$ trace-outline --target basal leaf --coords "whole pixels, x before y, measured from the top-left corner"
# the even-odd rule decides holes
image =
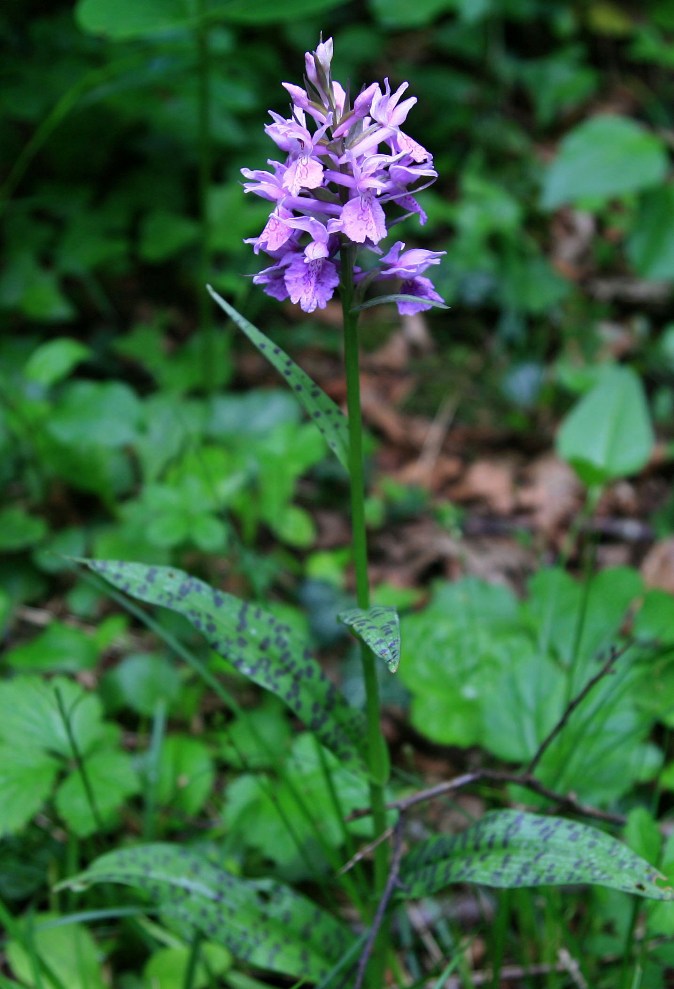
[[[312,379],[287,356],[284,351],[270,340],[208,285],[208,290],[214,300],[244,333],[253,344],[286,380],[296,397],[320,432],[344,468],[348,470],[348,436],[347,421],[338,406],[314,383]]]
[[[509,888],[586,883],[605,886],[657,900],[674,899],[674,888],[663,885],[664,877],[627,847],[603,831],[574,821],[510,810],[489,812],[481,820],[458,835],[436,837],[420,843],[402,862],[401,883],[406,897],[428,896],[449,884],[466,882]]]
[[[400,627],[398,613],[394,607],[386,606],[374,606],[366,610],[354,608],[343,611],[338,615],[338,619],[353,630],[354,634],[369,646],[373,653],[386,662],[391,672],[395,673],[398,668],[400,659]]]
[[[364,762],[363,749],[365,733],[363,716],[350,706],[332,682],[327,678],[302,641],[288,626],[262,608],[215,589],[177,569],[114,561],[84,560],[87,565],[111,584],[138,599],[168,608],[185,616],[196,629],[203,634],[213,649],[225,658],[246,677],[280,697],[325,746],[346,762]]]
[[[236,877],[190,849],[168,844],[153,844],[111,852],[99,858],[83,873],[69,880],[64,885],[80,889],[95,883],[108,882],[134,886],[146,892],[157,907],[196,929],[209,940],[224,945],[238,958],[253,965],[314,982],[325,977],[339,962],[352,943],[352,936],[338,921],[306,899],[279,883],[268,881],[255,882]]]
[[[604,484],[619,477],[626,477],[641,470],[650,457],[654,442],[654,437],[646,399],[641,381],[631,367],[607,367],[594,388],[583,397],[562,423],[557,438],[557,451],[576,471],[583,482],[588,486]]]

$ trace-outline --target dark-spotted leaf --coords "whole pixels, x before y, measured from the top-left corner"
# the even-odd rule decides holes
[[[348,470],[348,434],[347,421],[340,409],[286,353],[269,339],[209,286],[207,288],[213,299],[242,331],[253,344],[284,378],[313,423],[315,424],[342,465]]]
[[[324,745],[346,762],[365,764],[364,749],[365,728],[363,715],[350,706],[310,654],[304,642],[289,626],[262,608],[215,589],[177,569],[124,562],[84,560],[85,564],[114,586],[137,599],[168,608],[185,616],[196,629],[201,632],[214,650],[225,658],[241,673],[259,685],[279,696]]]
[[[278,882],[245,880],[233,875],[190,848],[159,843],[114,851],[95,860],[87,870],[62,885],[80,890],[96,883],[117,883],[136,887],[146,892],[157,908],[196,930],[209,940],[225,946],[239,959],[253,965],[316,983],[332,971],[352,945],[353,938],[345,927],[306,898]]]
[[[354,608],[343,611],[337,616],[339,620],[352,629],[355,635],[363,641],[377,656],[385,661],[390,671],[394,673],[398,669],[400,658],[400,629],[398,613],[394,607],[386,606],[374,606],[366,610],[358,608]]]
[[[419,844],[402,860],[401,885],[406,897],[419,897],[429,895],[452,883],[475,883],[496,887],[516,888],[549,885],[584,884],[601,885],[657,900],[674,899],[674,889],[665,885],[665,878],[626,846],[603,831],[571,820],[510,810],[489,812],[481,820],[458,835],[434,837]]]

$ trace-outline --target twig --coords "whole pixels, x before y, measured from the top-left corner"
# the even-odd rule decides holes
[[[387,880],[379,902],[362,952],[359,960],[353,989],[361,989],[365,975],[367,965],[388,907],[398,881],[403,851],[403,818],[401,814],[392,830],[392,850]]]
[[[500,970],[499,974],[501,982],[513,982],[528,978],[545,976],[554,973],[563,973],[570,974],[567,960],[561,960],[554,964],[533,964],[526,966],[513,965],[503,966]],[[493,981],[493,973],[489,970],[470,973],[473,987],[491,985]],[[459,976],[451,976],[448,981],[444,983],[442,989],[460,989],[464,984]],[[587,985],[584,981],[576,982],[576,986],[587,989]],[[434,986],[438,983],[433,982],[428,984]]]
[[[394,834],[394,826],[388,828],[375,839],[366,845],[361,847],[349,861],[338,870],[338,874],[342,875],[348,872],[364,858],[372,852],[384,841],[388,840]],[[346,819],[347,821],[353,819],[352,816]]]
[[[595,675],[589,679],[576,696],[571,699],[561,717],[541,744],[525,770],[525,775],[531,775],[551,744],[567,725],[571,716],[596,685],[610,673],[618,660],[632,644],[628,642],[620,648],[612,646],[609,651],[609,656]]]
[[[582,803],[572,794],[564,794],[551,789],[528,773],[484,769],[461,775],[388,804],[387,809],[398,810],[402,815],[417,804],[463,789],[468,786],[485,782],[518,785],[548,799],[552,802],[579,815],[620,826],[625,825],[625,819],[622,815],[600,810]],[[354,810],[349,816],[348,820],[354,820],[369,814],[369,809]]]

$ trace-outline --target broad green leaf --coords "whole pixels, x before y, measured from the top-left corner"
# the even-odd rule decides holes
[[[0,552],[14,552],[25,549],[42,541],[48,533],[48,526],[43,518],[30,515],[19,506],[11,506],[0,511]]]
[[[128,656],[106,675],[101,685],[106,708],[116,710],[120,707],[125,706],[138,713],[151,718],[154,714],[158,703],[163,702],[169,707],[178,697],[180,690],[180,677],[174,664],[161,655],[150,653],[139,653]]]
[[[153,952],[144,968],[143,973],[147,989],[185,989],[186,983],[192,989],[212,989],[214,976],[220,976],[231,967],[231,953],[219,945],[206,942],[199,945],[199,955],[195,969],[190,972],[190,967],[192,960],[192,948],[187,946],[173,946]],[[189,971],[190,981],[187,981]]]
[[[108,983],[103,975],[100,950],[91,933],[80,923],[47,926],[48,922],[57,920],[57,916],[46,914],[32,915],[29,920],[20,922],[24,940],[11,940],[7,946],[7,956],[12,970],[22,981],[22,985],[44,989],[54,989],[58,986],[70,989],[106,989]],[[41,969],[36,973],[36,959]],[[52,973],[55,978],[50,978],[48,973]]]
[[[48,433],[61,443],[79,448],[83,445],[107,448],[122,447],[135,441],[142,412],[141,403],[131,388],[124,384],[115,382],[80,381],[67,382],[62,400],[55,408],[49,420]]]
[[[465,746],[480,744],[483,739],[482,693],[485,685],[499,668],[500,656],[495,646],[500,636],[513,627],[517,618],[517,599],[507,588],[468,578],[454,584],[436,585],[432,601],[424,611],[402,617],[402,659],[399,676],[412,695],[411,721],[420,732],[437,743]]]
[[[608,366],[598,383],[585,395],[564,420],[558,432],[556,443],[558,454],[575,469],[581,480],[587,486],[603,485],[617,478],[626,477],[641,470],[650,457],[654,442],[654,437],[642,382],[630,367]]]
[[[0,743],[0,792],[2,796],[0,803],[0,837],[17,832],[23,828],[49,797],[59,769],[59,762],[46,752],[29,748],[15,742],[9,743]]]
[[[154,844],[116,851],[99,857],[84,873],[69,880],[65,885],[79,890],[95,883],[107,882],[131,885],[147,892],[156,906],[231,951],[234,956],[253,965],[311,981],[318,981],[331,971],[351,945],[353,936],[337,921],[305,898],[279,883],[268,881],[255,882],[238,878],[186,847],[166,844]]]
[[[146,214],[141,223],[139,234],[140,238],[139,251],[141,258],[151,263],[159,263],[168,259],[196,240],[199,233],[199,227],[197,223],[186,216],[163,209],[155,209]]]
[[[24,676],[3,683],[0,692],[0,740],[9,745],[30,749],[44,750],[69,759],[73,756],[72,745],[58,703],[60,697],[73,736],[81,754],[86,755],[103,734],[100,701],[95,694],[85,692],[80,685],[63,677],[56,677],[49,681],[31,676]]]
[[[98,651],[92,637],[80,629],[54,619],[41,633],[28,642],[17,646],[6,653],[6,662],[15,669],[23,671],[75,672],[92,668],[98,662]]]
[[[657,184],[665,178],[668,166],[666,153],[662,140],[631,119],[607,114],[593,117],[581,123],[563,139],[559,153],[546,174],[543,191],[543,206],[551,210],[565,203],[591,198],[602,200],[638,191]]]
[[[138,777],[127,754],[121,751],[106,748],[93,753],[83,761],[95,809],[89,799],[90,795],[79,770],[74,770],[57,789],[55,800],[57,810],[72,832],[81,837],[87,837],[95,833],[101,824],[106,826],[115,821],[116,811],[132,796],[138,792],[140,786]]]
[[[400,660],[400,626],[398,613],[394,607],[386,606],[373,606],[366,610],[358,608],[352,608],[341,612],[338,616],[339,620],[352,629],[355,635],[363,641],[377,656],[385,661],[389,669],[393,674],[397,671]]]
[[[156,796],[159,803],[176,812],[190,816],[194,816],[200,811],[211,792],[215,777],[213,761],[205,744],[198,739],[178,734],[172,734],[163,741],[160,753]]]
[[[245,24],[275,24],[287,21],[293,21],[310,16],[314,17],[343,4],[345,0],[287,0],[281,5],[275,0],[257,0],[253,3],[248,0],[219,0],[216,8],[220,17],[228,21]]]
[[[112,40],[127,40],[185,26],[189,23],[189,8],[186,0],[143,0],[142,4],[133,0],[79,0],[75,9],[75,14],[78,25],[83,31],[94,34],[104,34]]]
[[[402,861],[401,884],[405,897],[420,897],[430,895],[452,883],[477,883],[490,886],[512,888],[585,883],[604,886],[658,900],[674,899],[674,889],[663,884],[666,878],[624,845],[603,831],[569,820],[509,810],[491,812],[459,835],[434,837],[417,845]]]
[[[76,365],[88,358],[91,352],[90,348],[78,341],[71,338],[64,337],[46,342],[35,349],[32,353],[24,368],[25,377],[32,382],[48,387],[65,378]]]
[[[179,570],[125,562],[86,560],[85,564],[114,586],[143,601],[165,607],[184,615],[205,637],[213,649],[225,658],[243,675],[279,696],[323,743],[345,761],[362,761],[365,733],[363,716],[349,705],[312,657],[302,640],[291,631],[290,627],[262,608],[215,589]]]
[[[652,814],[644,807],[635,807],[629,812],[624,837],[627,844],[634,852],[650,861],[658,861],[662,851],[663,838],[657,822]]]
[[[644,592],[639,574],[630,568],[616,568],[599,573],[588,585],[580,583],[561,570],[540,571],[531,581],[529,597],[521,604],[503,588],[489,587],[471,579],[438,587],[428,608],[402,618],[403,654],[399,676],[411,695],[411,723],[426,737],[439,744],[479,745],[504,760],[526,765],[562,715],[566,705],[597,672],[612,647],[620,643],[620,629],[631,606]],[[637,649],[631,649],[619,659],[611,675],[602,679],[573,711],[537,766],[536,777],[560,792],[572,792],[595,805],[609,806],[638,782],[652,778],[660,766],[662,754],[648,741],[655,719],[671,709],[674,681],[664,656],[661,669],[641,661]]]
[[[633,224],[627,247],[628,256],[637,273],[646,279],[674,279],[674,185],[668,184],[647,191],[643,197]]]
[[[305,410],[343,466],[348,470],[348,437],[347,422],[341,411],[331,399],[313,382],[311,378],[288,357],[283,350],[271,341],[215,292],[209,285],[209,291],[214,300],[245,334],[248,338],[285,379],[296,397]]]
[[[461,6],[460,0],[415,0],[414,4],[406,0],[369,0],[376,20],[384,27],[397,29],[404,28],[418,28],[428,25],[443,12],[456,9]]]
[[[674,606],[674,595],[663,590],[653,588],[646,591],[643,597],[641,606],[634,620],[634,633],[636,638],[659,645],[674,646],[674,624],[672,617]]]

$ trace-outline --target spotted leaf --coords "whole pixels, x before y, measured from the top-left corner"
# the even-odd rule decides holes
[[[339,408],[307,374],[279,347],[270,340],[208,285],[208,290],[215,302],[244,333],[253,344],[284,378],[311,420],[316,426],[344,468],[348,471],[348,453],[349,445],[347,420]]]
[[[664,877],[626,846],[603,831],[571,820],[510,810],[489,812],[479,821],[458,835],[433,837],[417,845],[403,860],[400,879],[404,896],[415,898],[432,894],[451,883],[477,883],[489,886],[513,888],[549,885],[588,884],[605,886],[657,900],[674,899],[674,890],[664,884]]]
[[[374,606],[366,610],[354,608],[343,611],[338,616],[339,620],[352,629],[355,635],[368,645],[373,652],[387,663],[389,669],[393,674],[398,669],[400,658],[400,633],[399,618],[395,608],[388,606]]]
[[[139,888],[148,894],[154,906],[213,941],[227,947],[237,958],[250,964],[299,979],[316,982],[327,977],[354,946],[354,938],[344,926],[309,900],[274,880],[250,881],[234,875],[187,847],[158,843],[113,851],[96,859],[87,870],[60,885],[80,890],[97,883],[117,883]]]
[[[365,725],[363,714],[351,707],[310,654],[304,643],[287,625],[262,608],[215,589],[177,569],[124,562],[84,560],[85,564],[111,584],[137,599],[168,608],[185,616],[206,639],[212,648],[249,679],[280,697],[325,746],[347,763],[365,765],[364,747]]]

